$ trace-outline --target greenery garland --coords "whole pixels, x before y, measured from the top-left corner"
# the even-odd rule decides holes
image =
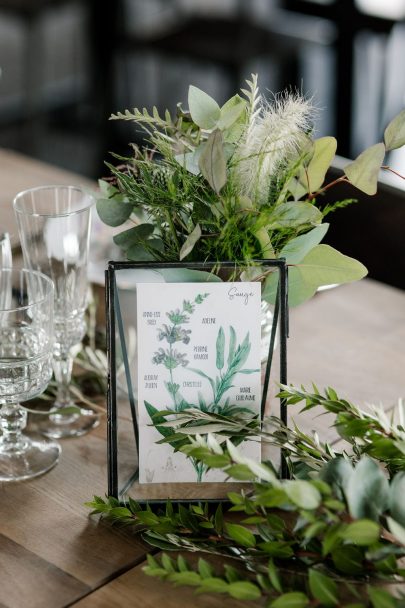
[[[95,497],[87,506],[113,523],[133,526],[150,545],[165,551],[187,551],[229,557],[218,573],[205,558],[191,564],[181,556],[174,560],[165,552],[158,558],[149,555],[145,573],[178,585],[194,586],[197,592],[224,594],[242,600],[253,600],[272,608],[302,608],[313,606],[356,608],[403,608],[405,597],[394,587],[404,580],[405,571],[400,564],[405,552],[405,481],[402,418],[390,420],[378,407],[367,413],[339,396],[329,387],[323,396],[315,387],[312,392],[292,387],[282,387],[281,395],[292,405],[304,401],[306,410],[318,405],[336,415],[335,424],[342,438],[350,441],[339,455],[329,446],[295,428],[286,430],[279,423],[274,431],[261,429],[257,419],[236,420],[198,411],[193,419],[185,421],[182,413],[177,414],[178,449],[208,467],[223,469],[231,478],[252,482],[252,491],[231,492],[227,495],[231,506],[224,512],[221,504],[214,509],[207,504],[174,505],[168,500],[164,509],[141,505],[129,498],[124,505],[114,498]],[[280,481],[270,463],[258,463],[241,455],[230,438],[261,434],[263,440],[284,447],[293,478]],[[168,414],[159,411],[159,420]],[[215,424],[215,435],[208,428]],[[264,422],[274,424],[274,418]],[[173,420],[163,424],[174,425]]]

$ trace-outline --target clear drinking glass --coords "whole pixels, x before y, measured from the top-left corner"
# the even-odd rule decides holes
[[[49,278],[39,273],[26,270],[15,270],[0,268],[0,286],[2,284],[3,304],[0,308],[0,427],[2,434],[0,438],[0,481],[14,481],[27,479],[41,474],[49,470],[57,463],[61,448],[56,442],[43,439],[38,440],[22,434],[27,422],[27,411],[19,405],[19,401],[25,401],[37,396],[44,391],[52,375],[53,337],[53,285]]]
[[[90,409],[82,410],[81,414],[64,413],[64,409],[74,405],[69,388],[73,362],[71,348],[81,342],[86,330],[85,315],[88,288],[87,269],[91,212],[94,198],[80,188],[71,186],[45,186],[27,190],[18,194],[13,203],[18,225],[25,265],[30,268],[41,271],[52,279],[55,287],[54,314],[55,341],[53,366],[58,388],[56,400],[53,406],[51,415],[40,422],[38,426],[42,433],[49,437],[59,438],[82,435],[99,423],[98,415]]]

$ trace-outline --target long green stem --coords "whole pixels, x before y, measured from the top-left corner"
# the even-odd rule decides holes
[[[178,250],[180,249],[180,245],[178,239],[176,230],[171,216],[168,210],[166,210],[165,213],[167,220],[173,236],[173,238],[176,244]]]

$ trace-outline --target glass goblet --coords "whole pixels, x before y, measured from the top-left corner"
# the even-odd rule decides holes
[[[49,470],[57,463],[61,447],[54,441],[31,438],[22,433],[27,423],[27,411],[18,404],[37,396],[44,391],[52,375],[53,335],[52,319],[53,315],[53,285],[49,278],[39,273],[23,270],[0,269],[0,283],[8,292],[3,301],[7,304],[0,307],[0,428],[2,432],[0,439],[0,481],[18,481],[37,476]]]
[[[71,186],[45,186],[27,190],[18,194],[14,200],[14,206],[25,264],[28,267],[42,272],[51,278],[55,287],[54,314],[55,341],[53,366],[57,387],[57,396],[50,415],[38,423],[38,429],[48,437],[60,438],[83,435],[99,423],[99,416],[91,409],[82,410],[82,413],[72,413],[71,409],[74,405],[69,388],[71,378],[73,359],[71,352],[72,347],[80,343],[86,331],[85,315],[88,288],[87,269],[91,212],[94,198],[80,188]]]

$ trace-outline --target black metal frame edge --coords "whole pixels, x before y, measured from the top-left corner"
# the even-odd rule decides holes
[[[216,263],[210,262],[150,262],[110,261],[105,272],[106,293],[107,357],[108,362],[107,405],[107,454],[108,476],[108,495],[118,498],[120,494],[118,486],[118,450],[116,384],[116,325],[115,296],[116,292],[115,271],[125,269],[153,269],[186,268],[192,270],[212,270],[217,266],[224,268],[237,268],[245,264],[228,261]],[[284,258],[266,260],[253,260],[257,265],[277,267],[279,271],[279,285],[276,300],[276,305],[269,351],[273,354],[275,335],[275,329],[280,315],[280,384],[287,384],[287,341],[289,329],[288,308],[288,268]],[[267,395],[271,364],[271,358],[266,367],[265,381],[263,385],[263,395],[261,411],[261,418],[263,418],[263,406],[265,402],[264,394]],[[280,417],[284,424],[287,424],[287,409],[285,399],[280,399]],[[288,478],[289,474],[286,459],[281,451],[281,478]],[[207,502],[216,502],[213,500],[202,499]],[[155,500],[156,504],[165,500]],[[182,502],[180,499],[174,502]]]

